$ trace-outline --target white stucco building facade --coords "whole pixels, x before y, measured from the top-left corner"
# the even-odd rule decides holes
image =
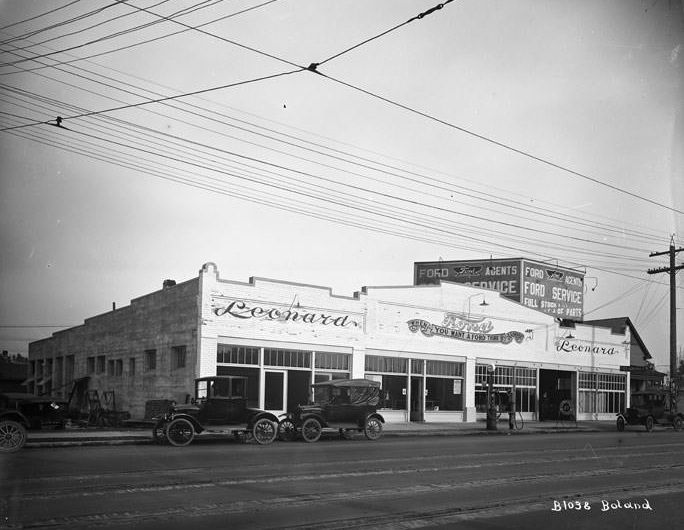
[[[556,319],[501,296],[498,292],[449,282],[434,285],[365,287],[350,297],[335,295],[330,288],[255,277],[246,282],[223,279],[213,262],[201,267],[197,277],[133,300],[129,306],[86,320],[82,326],[65,330],[30,345],[31,383],[34,392],[60,391],[52,382],[59,380],[65,393],[70,379],[88,376],[91,388],[117,391],[119,407],[141,417],[147,399],[185,400],[192,391],[193,378],[211,375],[247,375],[250,404],[279,414],[310,399],[310,383],[332,378],[363,377],[381,381],[383,390],[382,413],[388,422],[471,422],[485,416],[487,366],[494,366],[494,391],[512,391],[517,409],[528,419],[562,420],[569,406],[573,419],[610,419],[625,406],[629,390],[629,373],[620,369],[629,364],[629,329],[616,334],[610,328],[577,324],[572,328],[562,327]]]

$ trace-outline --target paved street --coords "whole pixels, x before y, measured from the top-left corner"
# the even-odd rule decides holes
[[[671,430],[644,431],[486,436],[417,436],[387,437],[377,441],[327,439],[315,444],[278,442],[266,447],[227,440],[200,440],[185,448],[149,445],[129,445],[102,447],[33,448],[1,457],[2,528],[133,528],[137,529],[218,528],[463,528],[482,529],[548,527],[551,523],[555,530],[569,528],[683,528],[680,503],[684,488],[684,438]]]

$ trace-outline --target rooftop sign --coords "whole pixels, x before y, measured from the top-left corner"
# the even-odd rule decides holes
[[[505,297],[558,318],[579,321],[583,320],[584,282],[584,274],[576,270],[525,259],[491,259],[487,260],[420,262],[414,263],[414,285],[436,284],[443,280],[499,291]]]

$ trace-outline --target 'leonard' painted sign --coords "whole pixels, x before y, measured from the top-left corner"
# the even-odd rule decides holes
[[[213,314],[218,317],[228,316],[234,318],[244,320],[262,320],[282,322],[298,322],[308,324],[341,328],[355,328],[360,327],[360,322],[354,320],[347,314],[338,314],[307,311],[288,307],[263,306],[249,303],[242,300],[233,300],[219,303],[215,299],[212,309]]]
[[[584,274],[575,270],[524,259],[492,259],[486,260],[419,262],[414,263],[414,285],[436,284],[443,280],[499,291],[503,296],[526,306],[563,319],[581,321],[583,317]]]

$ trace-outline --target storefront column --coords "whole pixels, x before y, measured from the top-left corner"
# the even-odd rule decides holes
[[[625,400],[624,398],[625,406],[625,410],[631,406],[631,374],[628,370],[625,374]]]
[[[465,363],[464,384],[463,393],[464,391],[464,422],[476,422],[475,390],[475,382],[476,362],[476,358],[467,358]]]
[[[350,378],[365,378],[365,347],[364,349],[353,347],[352,359],[351,374]]]
[[[259,351],[259,389],[258,408],[264,411],[265,407],[265,379],[264,356],[264,348],[260,346]]]

